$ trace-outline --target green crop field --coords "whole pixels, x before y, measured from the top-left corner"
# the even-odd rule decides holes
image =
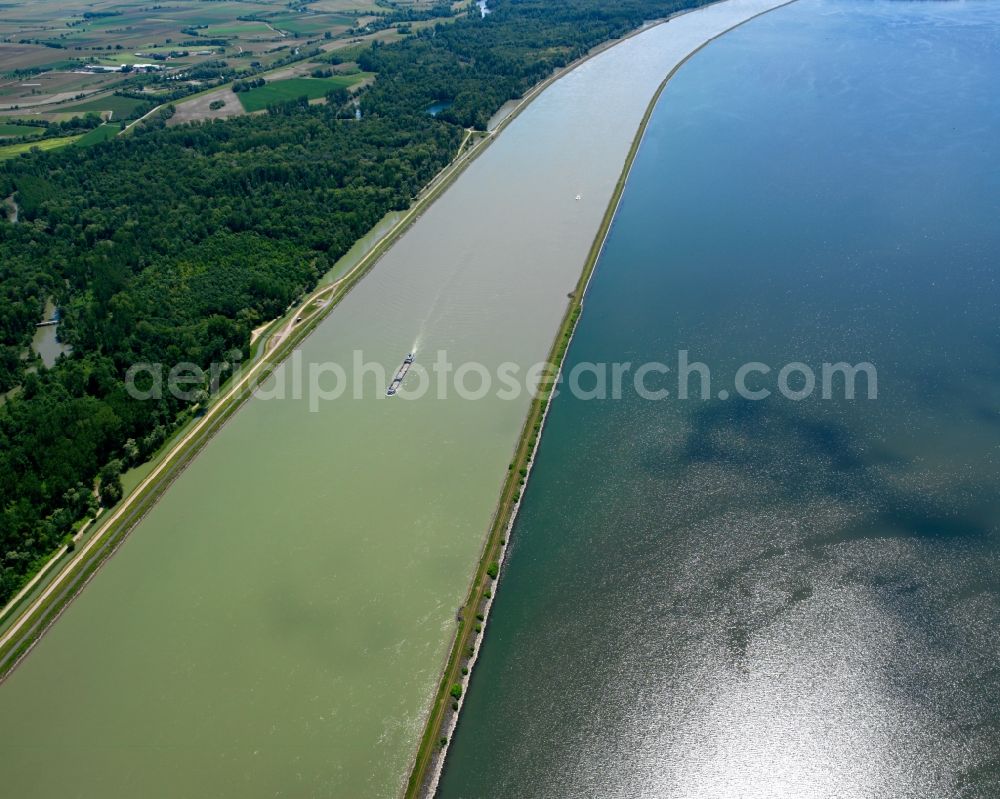
[[[261,110],[270,105],[297,99],[304,96],[311,100],[322,97],[334,88],[341,87],[347,88],[364,79],[367,75],[363,72],[358,74],[338,76],[327,78],[292,78],[273,82],[249,91],[241,92],[237,95],[245,110],[249,112]]]
[[[0,147],[0,161],[6,160],[17,156],[29,151],[34,148],[42,150],[49,150],[56,149],[70,145],[83,137],[79,135],[65,137],[46,139],[35,142],[28,142]]]
[[[290,32],[300,37],[311,36],[328,30],[345,29],[354,25],[356,18],[350,15],[340,14],[288,14],[275,16],[268,19],[269,23],[279,30]]]
[[[319,12],[345,12],[349,13],[356,12],[365,13],[385,9],[385,5],[381,6],[374,0],[315,0],[315,2],[309,4],[310,9]],[[393,4],[402,7],[410,7],[410,4],[406,4],[398,2]]]
[[[280,36],[266,24],[262,22],[247,22],[237,21],[232,24],[218,25],[199,30],[197,35],[212,39],[225,38],[259,38],[263,37],[272,38]]]
[[[75,146],[87,147],[113,138],[118,135],[121,129],[121,125],[117,123],[108,123],[99,126],[89,131],[74,142]]]
[[[0,138],[6,138],[33,135],[31,136],[40,136],[45,130],[41,127],[4,123],[0,123]]]
[[[143,105],[143,101],[136,99],[112,94],[64,107],[59,107],[58,111],[65,112],[85,113],[89,112],[100,113],[114,111],[114,116],[119,118],[128,116],[138,107]]]

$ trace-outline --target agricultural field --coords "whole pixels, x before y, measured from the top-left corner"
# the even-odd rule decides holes
[[[266,23],[261,21],[237,21],[237,22],[213,25],[197,30],[196,36],[212,39],[229,39],[252,42],[264,40],[273,40],[277,37],[282,37],[281,32],[277,31]]]
[[[87,147],[113,138],[119,134],[122,129],[122,124],[108,122],[81,134],[55,137],[6,145],[0,145],[0,162],[12,158],[34,149],[45,150],[52,150],[70,146]],[[0,125],[0,136],[4,129],[20,128],[43,133],[44,129],[39,127],[8,125]]]
[[[39,45],[25,44],[17,44],[6,35],[1,35],[0,40],[0,72],[22,69],[64,69],[69,67],[75,62],[60,54],[60,51]]]
[[[173,116],[168,120],[167,125],[171,127],[182,124],[213,119],[223,119],[244,114],[245,112],[237,96],[230,88],[226,86],[194,97],[176,105],[176,110]]]
[[[71,113],[75,115],[90,113],[106,114],[111,111],[113,118],[126,118],[140,107],[149,104],[137,99],[110,94],[78,103],[59,108],[64,113]]]
[[[44,128],[40,127],[25,125],[0,123],[0,138],[11,138],[25,136],[39,136],[44,132]]]
[[[245,111],[250,112],[262,110],[273,104],[295,100],[304,96],[311,100],[323,97],[334,88],[348,88],[363,81],[368,76],[364,72],[350,75],[341,75],[328,78],[292,78],[276,81],[248,91],[241,92],[237,95]]]
[[[278,29],[289,33],[297,37],[308,37],[322,35],[328,30],[334,33],[343,32],[354,25],[357,19],[355,15],[333,14],[311,14],[300,13],[278,15],[268,19],[269,24]]]
[[[215,3],[196,0],[176,0],[168,6],[150,5],[133,0],[56,0],[51,2],[10,3],[0,6],[0,40],[22,49],[0,66],[10,68],[33,66],[36,59],[31,46],[48,50],[46,61],[54,61],[60,56],[85,59],[94,53],[143,50],[198,47],[200,40],[226,40],[224,47],[237,53],[240,45],[284,38],[305,38],[352,27],[360,16],[368,15],[375,9],[385,12],[388,6],[377,6],[372,2],[343,3],[333,1],[333,8],[314,9],[308,4],[293,12],[286,3],[275,0],[221,0]],[[288,24],[287,29],[273,20]]]
[[[49,150],[61,148],[72,144],[82,138],[81,134],[57,138],[43,139],[36,142],[26,142],[10,145],[0,146],[0,161],[8,160],[36,148],[40,150]]]
[[[132,0],[15,0],[0,3],[0,122],[31,118],[57,124],[89,112],[117,122],[136,118],[154,104],[173,103],[178,112],[172,125],[202,119],[218,119],[264,109],[270,104],[305,97],[315,101],[336,86],[349,87],[369,78],[365,76],[306,77],[314,68],[324,66],[325,52],[345,51],[336,63],[350,63],[372,42],[390,43],[450,17],[422,20],[399,30],[389,17],[396,12],[425,11],[438,5],[440,0],[318,0],[292,5],[283,0],[170,0],[169,4],[147,4]],[[269,84],[240,94],[239,100],[226,87],[262,75]],[[201,102],[206,93],[221,91],[225,103]],[[114,94],[118,91],[149,96],[148,102]],[[472,0],[455,0],[454,9],[468,6]]]
[[[131,50],[163,44],[178,44],[196,37],[238,39],[246,32],[249,36],[276,35],[264,25],[242,23],[239,19],[287,10],[284,4],[251,2],[200,2],[196,0],[180,0],[167,6],[153,6],[133,0],[101,0],[91,3],[80,0],[66,0],[59,2],[22,4],[17,7],[0,7],[0,36],[20,42],[24,39],[72,54],[104,50]]]
[[[309,4],[308,7],[311,11],[319,13],[351,13],[364,14],[385,11],[387,6],[374,0],[318,0]],[[411,2],[397,2],[392,5],[402,8],[413,7]]]
[[[126,50],[115,51],[106,55],[96,54],[94,63],[104,66],[119,67],[123,65],[133,65],[153,62],[164,63],[172,69],[184,67],[203,61],[209,56],[224,55],[224,50],[220,48],[206,48],[201,51],[201,55],[196,55],[188,48],[177,48],[166,45],[160,46],[140,48],[130,52]]]
[[[0,79],[0,108],[11,109],[15,106],[26,107],[40,106],[49,103],[71,100],[80,95],[92,93],[111,86],[122,79],[122,74],[84,74],[67,71],[52,71],[21,78]]]
[[[118,123],[106,123],[95,128],[89,131],[74,142],[74,146],[83,147],[90,146],[114,138],[121,130],[122,126]]]

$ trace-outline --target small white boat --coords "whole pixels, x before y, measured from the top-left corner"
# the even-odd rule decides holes
[[[580,201],[582,199],[582,195],[578,194],[577,194],[575,198],[576,201]]]

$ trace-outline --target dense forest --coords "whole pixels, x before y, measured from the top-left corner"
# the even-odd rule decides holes
[[[501,105],[599,43],[701,0],[559,0],[492,0],[490,14],[481,19],[478,9],[394,44],[373,47],[357,56],[361,67],[377,73],[376,83],[361,94],[362,119],[357,119],[343,89],[332,94],[325,106],[294,102],[269,109],[265,115],[167,128],[161,118],[129,135],[87,149],[28,154],[0,166],[0,197],[13,196],[20,210],[18,223],[0,221],[0,393],[14,389],[0,408],[0,601],[5,601],[93,506],[95,478],[101,475],[100,501],[110,505],[120,497],[117,473],[153,454],[192,408],[173,397],[139,402],[127,395],[123,380],[129,366],[138,362],[229,363],[247,349],[251,329],[280,314],[389,210],[406,208],[416,193],[454,156],[466,126],[481,128]],[[58,334],[73,350],[49,370],[25,354],[48,297],[63,312]],[[434,118],[425,111],[435,102],[449,105]]]
[[[436,103],[451,103],[438,117],[441,121],[482,129],[505,101],[520,97],[532,86],[583,55],[599,43],[625,35],[650,19],[661,18],[675,11],[704,4],[706,0],[556,0],[490,0],[490,13],[481,20],[475,7],[470,17],[449,25],[441,25],[393,45],[375,46],[358,59],[362,69],[378,73],[379,79],[361,101],[366,113],[395,113],[420,110]]]

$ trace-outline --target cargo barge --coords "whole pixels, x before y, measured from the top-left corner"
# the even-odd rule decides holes
[[[402,382],[414,361],[414,355],[411,351],[404,359],[393,380],[389,385],[386,391],[386,396],[391,396],[395,395]]]

